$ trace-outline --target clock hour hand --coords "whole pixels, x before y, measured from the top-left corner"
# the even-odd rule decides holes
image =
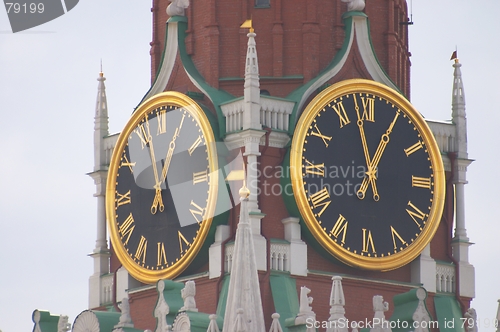
[[[367,177],[364,178],[360,188],[357,193],[358,198],[363,199],[366,191],[368,187],[368,182],[372,183],[373,195],[374,201],[378,201],[380,197],[379,196],[376,187],[376,172],[378,164],[387,145],[389,141],[389,135],[390,135],[399,115],[399,111],[398,111],[386,132],[381,136],[381,140],[375,153],[373,158],[368,166],[368,170],[366,173]]]

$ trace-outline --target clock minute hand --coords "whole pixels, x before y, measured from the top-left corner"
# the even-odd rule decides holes
[[[175,148],[175,142],[179,135],[182,128],[183,122],[185,118],[185,114],[184,113],[180,122],[179,127],[177,127],[174,133],[172,140],[169,145],[169,148],[166,155],[165,162],[163,166],[162,173],[159,183],[160,184],[167,180],[166,179],[168,171]]]
[[[366,164],[368,168],[368,172],[365,173],[368,175],[368,179],[370,182],[364,180],[360,188],[357,193],[357,197],[360,199],[364,199],[367,188],[369,183],[371,183],[374,193],[374,197],[378,197],[378,194],[375,181],[374,180],[374,172],[371,171],[370,167],[371,163],[367,144],[366,140],[366,136],[364,130],[364,122],[361,115],[360,116],[359,107],[356,98],[354,94],[354,100],[356,113],[358,118],[357,124],[359,128]]]
[[[379,201],[379,196],[376,187],[376,171],[378,164],[380,161],[383,153],[389,141],[389,137],[400,113],[398,111],[386,132],[381,136],[381,140],[373,157],[370,164],[368,166],[368,171],[366,172],[368,176],[364,178],[360,188],[357,193],[357,195],[361,200],[365,195],[365,193],[368,187],[368,182],[372,183],[372,186],[374,193],[373,197],[375,201]]]

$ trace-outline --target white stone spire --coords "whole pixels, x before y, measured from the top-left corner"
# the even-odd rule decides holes
[[[328,320],[329,324],[328,325],[327,332],[348,332],[346,324],[345,309],[344,307],[345,303],[345,299],[342,286],[341,277],[339,276],[332,276],[332,285],[330,299],[330,316]]]
[[[107,161],[104,145],[105,138],[109,135],[109,124],[107,101],[104,81],[106,80],[101,70],[97,79],[98,83],[98,89],[94,119],[94,163],[93,172],[88,174],[94,181],[96,187],[96,191],[94,195],[97,199],[97,216],[96,225],[97,227],[95,247],[90,255],[94,260],[94,273],[89,279],[89,309],[101,306],[101,289],[101,275],[109,273],[109,261],[110,253],[107,242],[106,225],[105,199],[107,172]]]
[[[104,81],[106,80],[102,71],[100,71],[98,79],[98,89],[94,121],[94,171],[90,175],[94,180],[96,187],[96,191],[95,196],[98,200],[97,213],[97,238],[94,253],[108,251],[106,236],[105,196],[107,173],[107,161],[104,146],[104,138],[109,135],[109,120],[108,115],[107,100]]]
[[[458,58],[454,58],[455,61],[453,65],[454,69],[454,75],[452,97],[452,120],[456,127],[457,139],[457,146],[458,158],[466,159],[468,155],[467,150],[467,133],[465,105],[465,96],[463,82],[462,83],[461,65]]]
[[[262,129],[262,126],[260,122],[260,91],[259,70],[256,46],[254,28],[253,30],[251,20],[244,23],[241,27],[250,29],[247,35],[248,41],[245,69],[244,98],[243,129]]]
[[[456,221],[455,236],[456,240],[465,241],[469,240],[466,233],[465,222],[465,214],[464,207],[465,203],[464,190],[464,186],[467,182],[466,177],[466,170],[471,161],[468,160],[467,145],[467,123],[465,109],[465,97],[461,71],[461,65],[454,51],[453,61],[454,73],[452,92],[452,121],[455,125],[455,146],[456,156],[455,164],[453,165],[455,189],[456,193]]]
[[[109,135],[109,125],[108,127],[109,120],[108,115],[107,100],[104,81],[106,80],[102,71],[101,71],[97,79],[98,83],[98,90],[94,120],[94,171],[102,170],[102,166],[106,164],[104,149],[102,142],[105,136]]]
[[[259,280],[254,249],[253,237],[249,217],[248,206],[247,208],[249,191],[245,185],[240,190],[240,219],[237,227],[234,246],[233,261],[231,272],[225,313],[224,318],[223,332],[236,332],[233,328],[238,327],[238,332],[261,332],[265,330],[263,311],[260,290]]]
[[[466,177],[467,167],[471,164],[472,160],[468,159],[467,144],[467,124],[465,108],[465,96],[460,64],[455,51],[452,56],[454,71],[454,75],[452,91],[452,121],[455,126],[455,153],[451,159],[453,172],[454,176],[453,181],[455,188],[455,226],[454,235],[451,246],[452,246],[453,257],[458,261],[459,267],[459,275],[457,279],[460,281],[457,291],[460,296],[475,297],[475,273],[474,268],[469,262],[469,253],[468,249],[471,244],[467,235],[465,217],[465,185],[467,181]]]

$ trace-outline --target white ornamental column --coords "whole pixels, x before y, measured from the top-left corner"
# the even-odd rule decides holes
[[[258,198],[258,180],[259,167],[257,158],[261,155],[259,151],[261,137],[266,133],[262,129],[260,114],[261,105],[260,100],[260,92],[259,69],[255,38],[256,35],[252,26],[251,20],[247,20],[240,28],[249,28],[245,71],[243,117],[243,124],[241,133],[239,134],[244,144],[244,155],[247,159],[247,176],[246,181],[250,192],[248,199],[248,209],[250,213],[250,221],[254,239],[256,260],[258,270],[267,270],[267,247],[265,238],[261,234],[261,220],[264,216],[259,209]]]
[[[95,247],[93,251],[90,255],[94,260],[94,273],[89,279],[89,308],[94,308],[101,305],[101,275],[109,273],[109,261],[110,253],[107,242],[106,225],[105,198],[107,175],[107,162],[104,144],[105,137],[109,135],[107,101],[104,82],[106,79],[101,71],[98,78],[98,90],[94,120],[94,165],[93,172],[87,174],[93,179],[96,186],[96,191],[94,195],[97,199],[97,230]]]
[[[465,108],[465,96],[460,63],[454,52],[454,76],[452,98],[452,121],[455,125],[456,131],[456,137],[455,141],[456,145],[456,151],[455,160],[452,160],[452,164],[454,176],[453,182],[455,186],[455,228],[454,237],[451,244],[454,258],[458,261],[459,283],[458,291],[461,296],[475,297],[475,273],[474,268],[469,262],[469,247],[471,244],[467,235],[465,223],[465,189],[467,168],[473,160],[468,159],[467,144],[467,124]]]

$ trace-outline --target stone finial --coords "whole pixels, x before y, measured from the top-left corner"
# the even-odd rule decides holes
[[[384,301],[382,296],[376,294],[373,298],[373,305],[374,315],[373,326],[370,330],[370,332],[390,332],[392,331],[385,317],[385,313],[389,308],[388,302]]]
[[[246,332],[246,325],[244,321],[244,316],[243,318],[244,311],[242,308],[238,308],[236,312],[236,318],[234,322],[233,329],[234,332]]]
[[[347,3],[347,10],[350,11],[363,11],[365,7],[365,0],[340,0],[343,2]]]
[[[311,322],[316,320],[316,315],[313,311],[311,305],[313,301],[313,298],[307,295],[312,291],[308,288],[304,286],[301,289],[299,301],[299,312],[295,319],[295,325],[300,325],[307,324]],[[311,326],[307,328],[306,332],[311,332],[316,330]]]
[[[166,11],[167,13],[170,17],[175,16],[185,16],[185,9],[189,7],[189,0],[170,0],[171,4],[168,6]]]
[[[299,304],[300,302],[299,311],[299,316],[302,315],[308,315],[313,314],[312,307],[310,306],[313,302],[313,298],[308,296],[308,295],[311,291],[310,289],[302,285],[300,295],[300,299]]]
[[[166,317],[169,313],[169,307],[164,297],[163,292],[165,285],[163,280],[159,280],[157,284],[158,301],[154,310],[154,316],[156,319],[157,323],[156,327],[155,332],[159,332],[170,331],[169,328],[171,328],[167,323]]]
[[[60,315],[58,322],[57,331],[58,332],[66,332],[71,330],[71,325],[68,321],[68,316],[64,315]]]
[[[114,325],[113,331],[123,331],[124,326],[125,327],[129,327],[133,328],[134,327],[130,314],[130,308],[128,300],[128,298],[123,298],[121,304],[119,305],[121,312],[120,318],[118,324]]]
[[[216,321],[217,316],[214,314],[210,314],[212,315],[209,315],[210,322],[208,327],[207,332],[220,332],[218,325]]]
[[[477,314],[475,309],[473,308],[469,308],[464,314],[464,318],[466,318],[465,324],[464,326],[466,331],[469,332],[478,332],[478,328],[476,323],[477,321]]]
[[[269,332],[283,332],[282,328],[279,321],[280,315],[277,313],[273,313],[272,316],[272,323]]]
[[[199,311],[196,307],[195,297],[196,293],[195,282],[192,280],[190,280],[185,283],[185,287],[181,290],[181,295],[184,301],[184,305],[185,306],[181,307],[180,311]]]
[[[416,290],[416,295],[419,300],[419,302],[415,311],[412,316],[413,322],[419,322],[415,325],[419,326],[413,332],[429,332],[428,326],[431,318],[428,313],[425,306],[425,300],[427,296],[426,292],[424,288],[420,288]]]
[[[342,286],[341,277],[339,276],[332,276],[332,285],[330,297],[330,316],[328,320],[329,326],[326,331],[329,332],[348,332],[346,321],[344,304],[345,306],[345,299]]]

